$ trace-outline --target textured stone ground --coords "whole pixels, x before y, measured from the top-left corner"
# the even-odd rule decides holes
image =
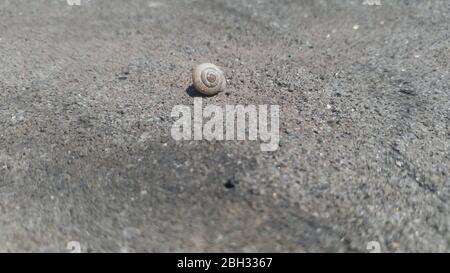
[[[450,140],[449,117],[450,5],[448,0],[424,1],[381,1],[381,6],[362,5],[363,1],[261,0],[242,1],[192,0],[145,1],[93,0],[71,7],[63,0],[0,1],[0,251],[64,251],[68,241],[80,241],[84,251],[103,252],[130,251],[160,252],[173,251],[314,251],[365,252],[368,241],[380,241],[382,251],[450,251]],[[192,105],[190,70],[193,65],[207,61],[223,66],[228,78],[228,93],[203,99],[203,104],[280,104],[281,147],[275,152],[261,152],[258,141],[195,141],[175,142],[170,136],[172,107],[179,104]]]

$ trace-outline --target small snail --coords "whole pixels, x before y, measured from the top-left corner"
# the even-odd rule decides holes
[[[195,67],[192,74],[194,87],[195,87],[197,91],[203,94],[210,96],[214,95],[225,90],[226,86],[226,80],[224,74],[216,65],[208,63],[204,63]]]

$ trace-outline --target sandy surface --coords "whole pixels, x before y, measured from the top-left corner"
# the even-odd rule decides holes
[[[63,0],[0,1],[0,251],[65,251],[68,241],[79,241],[84,251],[98,252],[239,251],[316,251],[365,252],[368,241],[378,241],[383,251],[450,251],[450,148],[449,109],[450,5],[448,0],[424,1],[381,1],[381,6],[362,5],[363,1],[261,0],[242,1],[192,0],[145,1],[101,0],[82,1],[80,6],[70,6]],[[192,105],[195,96],[189,88],[192,65],[208,61],[224,67],[228,80],[228,92],[202,100],[204,105],[249,104],[275,104],[280,106],[281,147],[275,152],[262,152],[256,141],[174,141],[169,134],[174,119],[169,115],[175,105]]]

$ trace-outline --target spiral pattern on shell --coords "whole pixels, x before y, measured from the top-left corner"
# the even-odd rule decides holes
[[[193,84],[197,91],[203,94],[208,95],[214,95],[225,90],[226,86],[226,80],[224,74],[216,65],[208,63],[204,63],[199,65],[193,69]]]

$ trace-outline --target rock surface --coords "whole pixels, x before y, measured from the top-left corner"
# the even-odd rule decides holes
[[[230,1],[206,0],[129,1],[113,0],[81,1],[81,6],[69,6],[65,1],[49,0],[0,1],[0,251],[65,251],[68,241],[79,241],[83,250],[92,252],[177,251],[311,251],[365,252],[368,241],[380,241],[382,251],[450,251],[449,82],[449,0],[423,1],[381,1],[381,6],[362,5],[362,1],[290,1],[286,0]],[[261,152],[256,141],[194,141],[176,142],[170,137],[171,111],[176,104],[192,105],[191,70],[194,64],[212,61],[224,69],[228,78],[228,92],[204,100],[204,104],[280,104],[281,147],[274,153]]]

